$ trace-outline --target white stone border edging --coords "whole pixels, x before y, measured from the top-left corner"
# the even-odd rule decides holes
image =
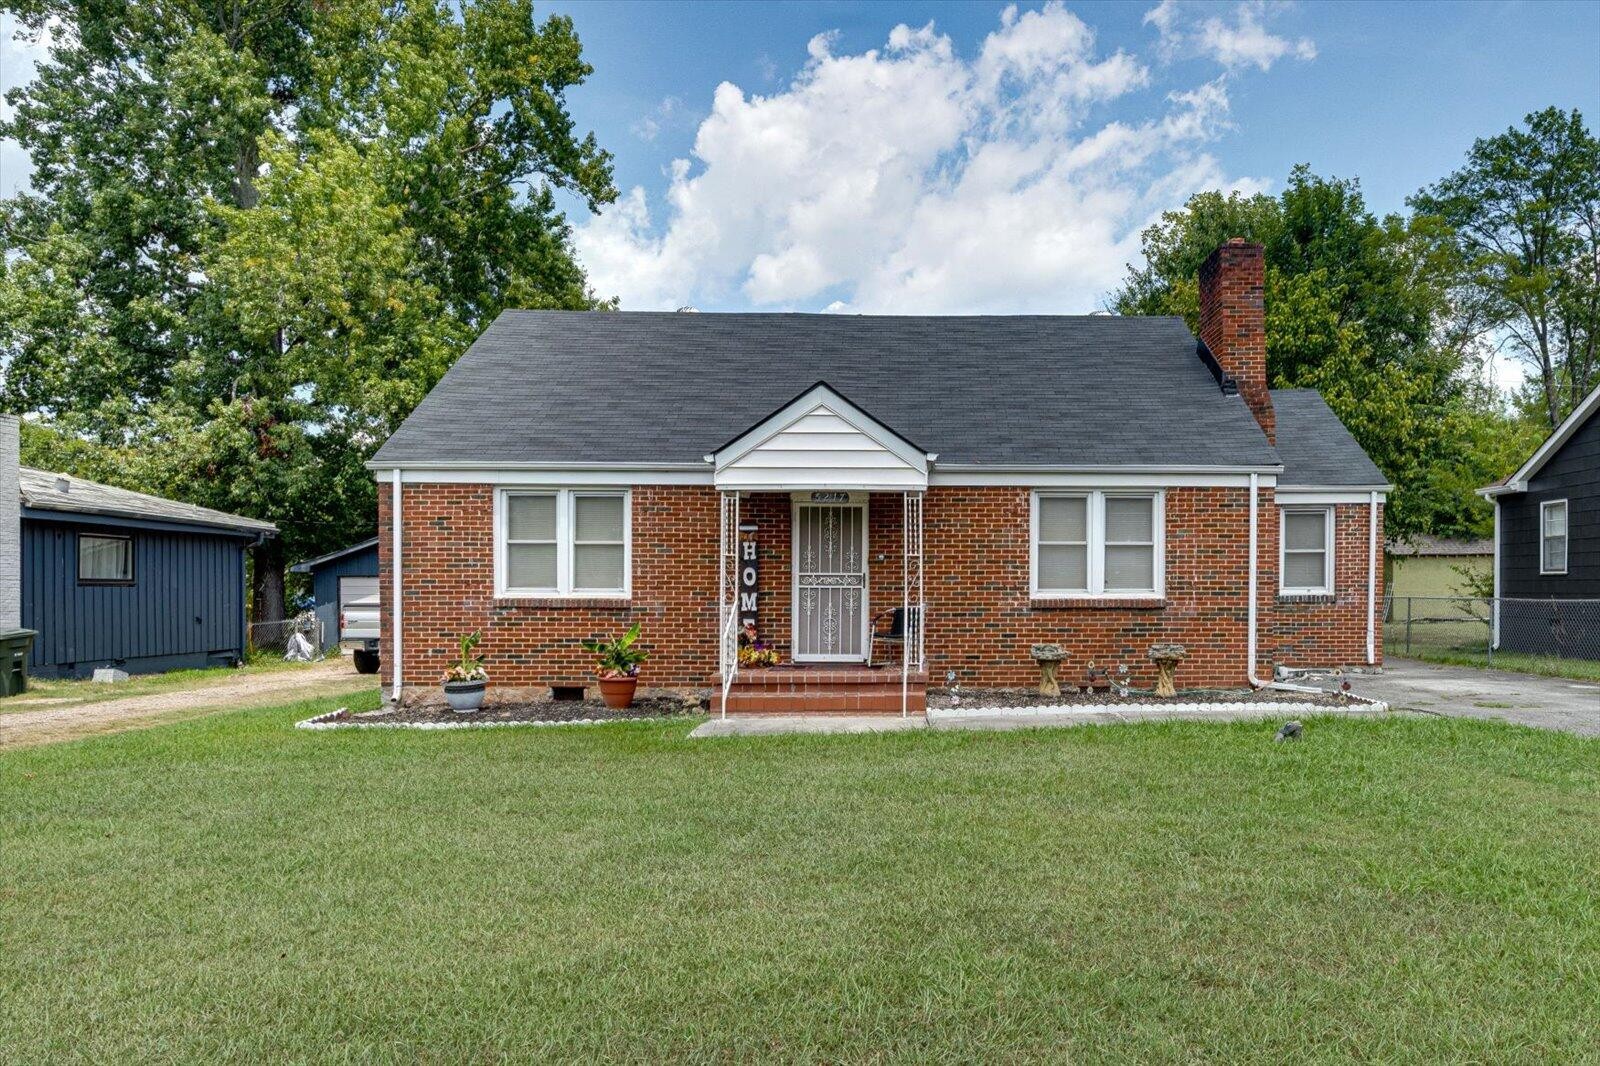
[[[373,720],[365,720],[362,716],[352,715],[340,718],[340,709],[294,723],[296,729],[327,731],[345,729],[446,730],[615,724],[629,722],[648,722],[665,721],[675,717],[692,717],[688,715],[674,716],[657,715],[645,717],[559,720],[497,721],[470,720],[434,722],[408,722]]]
[[[1036,717],[1078,715],[1102,715],[1137,718],[1143,715],[1151,717],[1185,714],[1228,714],[1233,715],[1259,713],[1265,717],[1294,712],[1312,715],[1355,709],[1377,712],[1390,710],[1387,702],[1351,695],[1346,706],[1285,701],[1095,704],[1054,704],[1015,707],[997,706],[948,707],[930,708],[927,714],[928,720],[993,717]]]

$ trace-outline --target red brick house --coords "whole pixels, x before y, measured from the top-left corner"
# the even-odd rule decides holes
[[[1274,668],[1380,664],[1384,478],[1315,392],[1266,387],[1262,248],[1231,240],[1201,270],[1201,338],[1177,319],[1106,316],[903,317],[767,314],[509,312],[498,318],[371,461],[379,480],[385,683],[403,692],[437,685],[457,634],[480,630],[494,686],[531,687],[589,683],[592,667],[578,640],[641,624],[651,656],[641,679],[649,687],[711,687],[735,709],[778,709],[796,700],[814,709],[921,709],[925,682],[1020,686],[1038,677],[1029,646],[1044,641],[1065,646],[1064,683],[1125,664],[1139,683],[1154,676],[1145,652],[1157,640],[1184,644],[1180,686],[1238,686],[1270,678]],[[739,670],[737,645],[746,625],[792,667]]]

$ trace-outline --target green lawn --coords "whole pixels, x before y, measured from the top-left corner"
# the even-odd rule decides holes
[[[1406,657],[1434,663],[1485,668],[1580,680],[1600,681],[1600,660],[1568,659],[1512,652],[1495,652],[1491,657],[1483,650],[1446,649],[1414,647]]]
[[[688,722],[446,733],[292,731],[290,722],[341,701],[235,713],[0,757],[0,1060],[454,1061],[616,1059],[997,1061],[1031,1059],[1593,1061],[1600,1039],[1600,745],[1564,735],[1448,719],[1308,720],[1304,743],[1273,746],[1271,725],[1174,723],[1018,733],[940,733],[687,740]]]

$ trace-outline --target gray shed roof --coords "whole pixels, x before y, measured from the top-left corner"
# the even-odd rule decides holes
[[[378,451],[373,466],[444,463],[692,464],[822,380],[900,435],[938,454],[938,466],[967,465],[1276,467],[1280,461],[1239,395],[1225,395],[1197,353],[1197,342],[1180,318],[1104,316],[921,317],[766,314],[511,311],[491,325]]]
[[[102,484],[63,474],[22,467],[19,471],[22,506],[34,510],[124,518],[135,521],[173,523],[255,534],[276,534],[277,528],[271,523]]]
[[[1277,451],[1286,467],[1279,477],[1279,486],[1295,486],[1387,488],[1387,480],[1317,391],[1309,389],[1278,389],[1270,391],[1276,419]]]
[[[296,563],[289,567],[289,572],[302,573],[309,573],[331,562],[362,552],[376,548],[380,538],[373,537],[366,540],[326,554]]]

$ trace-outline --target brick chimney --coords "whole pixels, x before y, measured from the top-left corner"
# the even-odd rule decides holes
[[[19,628],[21,624],[21,554],[20,539],[19,420],[13,415],[0,415],[0,631]]]
[[[1222,369],[1237,384],[1238,390],[1264,430],[1269,441],[1275,443],[1275,416],[1268,388],[1264,318],[1264,247],[1237,237],[1232,238],[1212,252],[1199,271],[1200,338]]]

